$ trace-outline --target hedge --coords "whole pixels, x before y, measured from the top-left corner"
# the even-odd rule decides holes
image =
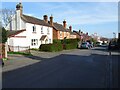
[[[63,44],[42,44],[39,49],[41,51],[46,51],[51,52],[62,51],[63,50],[62,45]]]
[[[69,44],[66,44],[65,47],[66,50],[71,49],[76,49],[77,47],[77,43],[73,43]]]
[[[79,39],[65,39],[60,41],[62,42],[60,43],[64,44],[68,44],[75,43],[79,42]]]
[[[70,39],[58,40],[54,39],[53,42],[53,44],[44,44],[40,45],[39,50],[42,51],[51,52],[62,51],[63,49],[67,50],[65,49],[76,49],[77,47],[77,46],[79,39]]]

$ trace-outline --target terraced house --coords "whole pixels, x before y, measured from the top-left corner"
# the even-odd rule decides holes
[[[68,26],[70,27],[68,29],[67,26],[65,19],[63,22],[63,25],[56,22],[53,22],[53,18],[52,14],[50,17],[50,21],[48,21],[48,16],[46,15],[44,15],[44,22],[45,20],[47,24],[48,22],[53,28],[53,39],[57,39],[61,40],[65,38],[68,39],[73,39],[77,38],[75,33],[73,32],[72,31],[72,26]]]
[[[30,46],[30,48],[40,48],[38,47],[42,44],[46,44],[53,43],[53,27],[44,20],[39,19],[31,16],[25,15],[23,13],[23,7],[21,3],[20,3],[16,5],[16,14],[13,16],[11,21],[6,28],[6,30],[8,30],[8,45],[13,46]],[[12,48],[12,51],[16,51],[19,49]]]

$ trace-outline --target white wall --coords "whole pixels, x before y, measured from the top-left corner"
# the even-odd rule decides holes
[[[16,10],[16,14],[12,16],[12,21],[7,25],[5,29],[8,30],[10,30],[10,24],[11,22],[12,30],[21,30],[26,28],[26,24],[25,26],[26,23],[21,19],[20,14],[20,10]]]
[[[53,30],[52,27],[49,27],[49,34],[47,32],[48,27],[47,26],[42,26],[42,25],[35,25],[36,26],[36,33],[33,33],[33,26],[34,26],[34,24],[31,24],[31,23],[26,23],[26,30],[27,30],[27,34],[26,35],[27,35],[28,42],[30,46],[30,48],[39,48],[40,45],[41,45],[41,41],[40,41],[40,38],[42,37],[42,35],[47,35],[48,38],[48,41],[49,41],[49,39],[51,39],[51,43],[53,43],[53,31],[52,31]],[[38,45],[34,46],[31,45],[31,39],[38,39]],[[41,29],[43,27],[43,34],[41,34]],[[44,41],[43,41],[44,42]],[[49,42],[48,43],[49,43]]]

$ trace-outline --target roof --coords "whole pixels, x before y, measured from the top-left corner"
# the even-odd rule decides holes
[[[53,26],[56,30],[63,31],[67,31],[63,26],[62,24],[54,23],[53,22]]]
[[[74,32],[70,32],[71,35],[76,35],[76,33]]]
[[[103,37],[101,37],[100,40],[103,41],[108,41],[108,39]]]
[[[14,36],[24,31],[27,31],[24,29],[22,30],[11,30],[13,31],[8,30],[7,32],[7,36],[10,37]]]
[[[42,38],[41,36],[40,40],[44,40],[47,36],[48,35],[42,35]]]
[[[71,29],[65,29],[69,32],[70,32],[71,35],[76,35],[76,33],[71,31],[69,30]]]
[[[29,23],[41,25],[46,26],[53,27],[48,23],[47,23],[43,20],[30,16],[26,15],[23,14],[21,17],[24,21]]]
[[[81,36],[79,32],[77,31],[72,31],[75,33],[80,36]]]

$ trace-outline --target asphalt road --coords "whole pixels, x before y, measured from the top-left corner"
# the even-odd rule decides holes
[[[91,50],[87,50],[81,49],[83,50],[78,49],[66,51],[55,53],[43,53],[37,52],[37,55],[34,51],[35,55],[30,57],[20,56],[14,58],[20,60],[18,61],[16,60],[15,62],[20,62],[15,64],[14,66],[15,63],[11,65],[8,64],[8,68],[7,65],[4,67],[3,68],[3,78],[2,80],[3,84],[3,88],[105,88],[118,87],[118,62],[119,53],[113,52],[112,51],[112,55],[109,55],[109,52],[107,52],[105,47],[101,47],[103,48],[96,48]],[[23,60],[27,60],[29,62],[35,62],[33,63],[27,64],[22,66],[21,63],[25,61]],[[10,70],[9,67],[12,67]]]

